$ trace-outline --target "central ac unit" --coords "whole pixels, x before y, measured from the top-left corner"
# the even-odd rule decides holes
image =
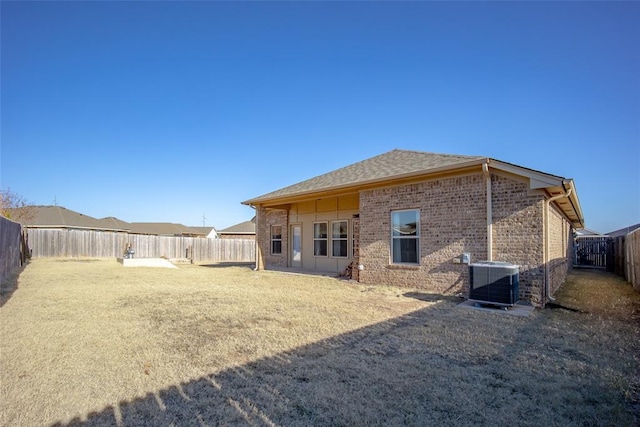
[[[512,306],[518,301],[519,283],[519,266],[506,262],[486,261],[482,261],[470,265],[470,290],[469,299],[481,303],[500,305]]]

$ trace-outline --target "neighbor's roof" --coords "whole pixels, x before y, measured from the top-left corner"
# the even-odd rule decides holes
[[[583,229],[576,232],[577,235],[580,236],[605,236],[605,234],[586,228],[583,228]]]
[[[131,224],[120,219],[115,217],[107,217],[99,220],[101,222],[107,226],[113,228],[121,229],[126,230],[130,230],[131,228]]]
[[[114,217],[109,217],[98,219],[65,208],[60,206],[28,206],[31,219],[24,221],[23,225],[36,228],[65,228],[84,229],[108,231],[128,232],[136,234],[165,235],[204,236],[208,234],[194,228],[175,223],[129,223]]]
[[[243,204],[256,206],[261,205],[276,206],[306,199],[323,196],[338,192],[357,192],[366,187],[372,187],[444,173],[454,173],[466,170],[479,170],[484,163],[490,168],[518,175],[529,179],[530,189],[544,189],[551,196],[564,195],[571,189],[569,197],[555,200],[576,228],[584,228],[584,220],[573,180],[486,157],[444,154],[401,150],[396,149],[391,151],[289,186],[243,202]]]
[[[66,228],[92,229],[110,231],[125,231],[126,229],[120,228],[118,225],[94,218],[60,206],[31,206],[29,209],[33,216],[29,219],[25,221],[23,225],[31,227]]]
[[[610,237],[616,237],[625,236],[639,228],[640,228],[640,223],[638,224],[633,225],[617,230],[616,230],[606,234]]]
[[[190,227],[177,223],[165,223],[143,222],[134,222],[130,224],[132,233],[139,234],[164,235],[172,236],[176,235],[195,236],[204,235],[203,233]]]
[[[218,234],[244,234],[251,235],[255,234],[255,217],[250,220],[240,223],[221,230],[217,230]]]
[[[191,226],[189,228],[198,232],[205,236],[208,236],[211,232],[215,230],[215,228],[213,227],[192,226]]]

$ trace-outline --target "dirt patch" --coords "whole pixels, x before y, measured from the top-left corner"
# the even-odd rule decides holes
[[[18,288],[0,311],[1,334],[0,375],[1,425],[102,424],[123,425],[247,424],[252,425],[353,425],[410,424],[451,425],[506,424],[529,425],[633,425],[638,423],[638,325],[619,313],[581,305],[573,292],[560,293],[557,303],[582,310],[540,310],[525,318],[461,309],[448,297],[389,287],[369,287],[324,277],[253,271],[244,267],[209,268],[187,265],[169,271],[149,268],[123,269],[115,261],[69,262],[41,259],[33,261],[20,275]],[[573,275],[567,285],[579,287],[587,276]],[[634,317],[635,301],[620,305]],[[614,288],[622,292],[627,288],[615,282]]]

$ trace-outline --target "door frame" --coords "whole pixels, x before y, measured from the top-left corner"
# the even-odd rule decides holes
[[[289,252],[288,256],[289,262],[289,266],[293,268],[302,268],[303,263],[302,250],[302,223],[296,223],[290,224],[289,235]],[[294,261],[294,252],[295,248],[294,243],[295,235],[294,231],[296,228],[299,229],[299,245],[298,249],[299,255],[299,261]]]

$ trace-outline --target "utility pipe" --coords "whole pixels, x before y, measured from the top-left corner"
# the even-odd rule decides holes
[[[483,174],[486,179],[486,194],[487,200],[486,204],[487,226],[487,260],[492,261],[493,244],[492,233],[492,194],[491,177],[488,166],[488,161],[482,164],[482,168]]]
[[[545,271],[545,295],[548,300],[552,302],[556,300],[551,296],[550,285],[550,265],[549,267],[550,259],[550,232],[549,227],[550,207],[551,203],[557,200],[562,198],[569,197],[572,191],[571,187],[570,189],[566,190],[565,193],[554,196],[546,200],[545,207],[545,251],[544,255]]]

